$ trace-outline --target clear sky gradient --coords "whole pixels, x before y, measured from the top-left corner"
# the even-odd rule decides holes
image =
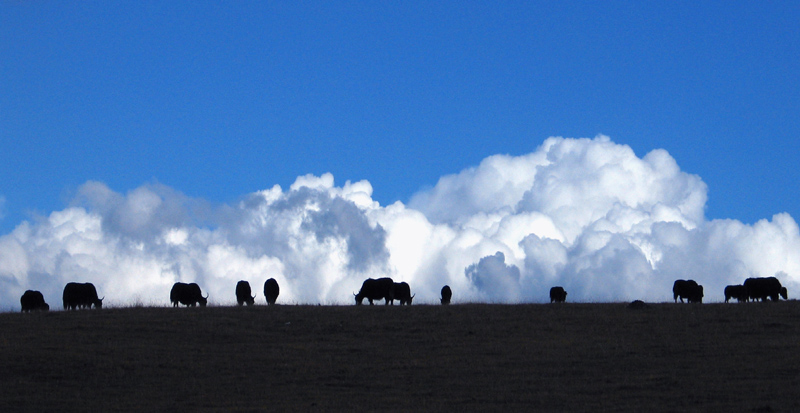
[[[734,218],[748,224],[784,211],[800,217],[798,161],[800,157],[800,2],[792,1],[760,2],[462,2],[370,1],[361,2],[57,1],[0,1],[0,234],[6,234],[23,221],[64,208],[80,184],[94,179],[123,194],[148,182],[159,182],[191,196],[223,204],[277,184],[287,188],[299,175],[332,173],[338,184],[367,179],[374,187],[373,197],[383,205],[409,200],[418,190],[435,185],[440,177],[475,165],[491,154],[521,155],[534,151],[549,136],[588,137],[604,134],[642,156],[656,148],[666,149],[685,172],[698,175],[708,186],[707,218]]]

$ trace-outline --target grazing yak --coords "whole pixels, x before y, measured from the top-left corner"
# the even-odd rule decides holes
[[[251,296],[251,288],[249,282],[242,280],[237,283],[235,291],[236,296],[238,305],[241,306],[246,303],[249,306],[254,304],[255,300],[255,296]]]
[[[679,297],[682,303],[685,297],[689,303],[702,303],[703,293],[703,286],[698,284],[693,280],[679,280],[674,281],[673,292],[675,303]]]
[[[41,292],[32,290],[26,290],[20,299],[21,309],[22,312],[39,311],[49,311],[49,305],[45,301],[43,296]]]
[[[268,305],[274,305],[279,295],[280,290],[279,286],[277,282],[273,277],[265,281],[264,288],[264,294]]]
[[[735,298],[739,302],[748,302],[748,295],[747,288],[743,285],[729,285],[724,288],[725,302],[728,303],[731,298]]]
[[[202,307],[206,307],[208,296],[204,297],[198,284],[194,283],[187,284],[180,282],[176,282],[173,286],[170,293],[170,300],[174,307],[178,307],[179,303],[184,305],[194,307],[197,303]]]
[[[74,310],[78,308],[91,308],[93,304],[96,309],[102,308],[102,303],[103,299],[99,299],[97,293],[95,286],[91,283],[81,283],[69,282],[65,287],[63,291],[62,298],[63,308],[66,309]]]
[[[565,302],[567,293],[561,286],[556,286],[551,288],[549,294],[551,303],[556,302]]]
[[[452,293],[451,288],[447,285],[445,285],[441,290],[441,297],[440,301],[442,305],[446,305],[450,304]]]
[[[788,296],[786,288],[782,286],[779,280],[774,277],[760,277],[758,278],[747,278],[743,285],[747,290],[747,294],[750,300],[757,301],[757,300],[766,301],[768,297],[773,301],[779,301],[779,296],[787,299]]]
[[[393,305],[393,300],[399,300],[401,306],[406,304],[411,305],[413,299],[416,295],[411,295],[409,283],[408,285],[406,282],[401,282],[399,283],[394,283],[393,287],[394,289],[393,299],[391,304]]]
[[[368,298],[370,305],[374,305],[373,300],[385,299],[387,305],[394,300],[394,283],[392,279],[387,277],[376,279],[370,278],[364,281],[358,294],[354,294],[356,305],[361,305],[364,298]]]

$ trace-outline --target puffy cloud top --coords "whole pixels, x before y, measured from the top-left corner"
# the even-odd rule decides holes
[[[281,286],[280,303],[349,304],[364,278],[386,276],[409,282],[419,302],[437,303],[441,285],[450,284],[454,302],[547,302],[549,288],[561,284],[569,293],[569,301],[670,300],[673,280],[693,278],[705,286],[706,301],[721,301],[724,285],[741,283],[746,277],[777,275],[792,293],[800,280],[800,230],[792,217],[783,213],[748,226],[736,220],[705,220],[704,211],[708,190],[700,177],[683,172],[665,150],[655,150],[639,159],[630,148],[601,135],[594,139],[548,138],[536,151],[522,156],[494,155],[483,160],[478,166],[441,178],[434,187],[416,194],[407,206],[399,202],[383,207],[372,199],[372,187],[367,180],[336,186],[332,174],[300,176],[286,191],[278,185],[246,196],[235,205],[215,206],[160,184],[148,184],[121,195],[98,181],[84,184],[69,207],[32,222],[23,222],[12,232],[0,237],[0,307],[14,310],[24,289],[41,289],[52,308],[59,308],[61,290],[68,281],[93,282],[110,305],[167,305],[170,286],[177,281],[199,283],[212,304],[233,304],[236,281],[248,280],[263,304],[262,285],[267,278],[276,278]]]

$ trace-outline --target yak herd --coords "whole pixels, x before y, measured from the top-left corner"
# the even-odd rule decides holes
[[[774,301],[778,301],[780,296],[784,299],[788,299],[788,293],[786,287],[783,287],[780,282],[776,277],[760,277],[756,278],[747,278],[742,285],[732,285],[726,286],[724,290],[725,302],[728,303],[730,299],[735,298],[738,302],[759,301],[767,301],[767,299]],[[702,285],[698,285],[694,280],[675,280],[673,287],[673,296],[675,303],[679,299],[684,303],[684,298],[690,303],[702,303],[702,299],[704,295]]]
[[[104,298],[99,298],[95,286],[91,283],[78,283],[70,282],[64,288],[62,298],[63,308],[71,310],[90,308],[100,309]],[[198,284],[194,283],[175,282],[170,292],[170,301],[175,308],[180,304],[193,307],[197,305],[204,307],[207,303],[208,295],[204,296]],[[20,299],[22,312],[41,311],[48,311],[50,307],[45,301],[41,292],[27,289]],[[251,296],[251,289],[248,281],[239,281],[236,286],[235,294],[239,305],[254,305],[256,296]],[[277,281],[273,278],[269,278],[264,285],[264,293],[268,305],[274,305],[279,294],[279,287]]]
[[[725,302],[735,298],[738,302],[777,300],[781,297],[787,299],[787,290],[776,277],[746,278],[743,284],[726,286],[724,290]],[[376,300],[385,300],[386,305],[394,304],[395,299],[402,305],[411,305],[413,298],[409,284],[405,282],[396,283],[389,277],[374,279],[370,278],[364,281],[358,293],[354,293],[356,305],[361,305],[366,298],[372,306]],[[71,310],[86,308],[102,308],[103,298],[99,298],[95,286],[90,283],[78,283],[70,282],[64,288],[62,298],[63,308]],[[176,282],[170,292],[170,301],[175,308],[182,304],[186,306],[207,306],[208,295],[204,296],[198,284]],[[690,303],[702,303],[704,287],[693,280],[676,280],[673,285],[673,297],[675,302],[685,300]],[[49,307],[40,291],[28,290],[20,298],[22,312],[41,311],[48,311]],[[235,290],[236,299],[239,306],[255,304],[255,297],[248,281],[238,281]],[[280,291],[278,283],[273,277],[265,281],[263,292],[268,306],[275,304]],[[562,286],[551,287],[549,294],[551,303],[565,302],[567,293]],[[446,284],[441,290],[440,304],[445,305],[450,303],[452,296],[452,289]]]

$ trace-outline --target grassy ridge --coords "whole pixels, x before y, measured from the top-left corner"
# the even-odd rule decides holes
[[[28,314],[0,313],[0,411],[231,410],[235,411],[284,410],[469,410],[636,411],[800,411],[800,401],[794,395],[800,384],[799,324],[800,304],[791,301],[776,303],[690,305],[658,304],[634,311],[621,304],[394,306],[309,306],[174,308],[138,308]]]

